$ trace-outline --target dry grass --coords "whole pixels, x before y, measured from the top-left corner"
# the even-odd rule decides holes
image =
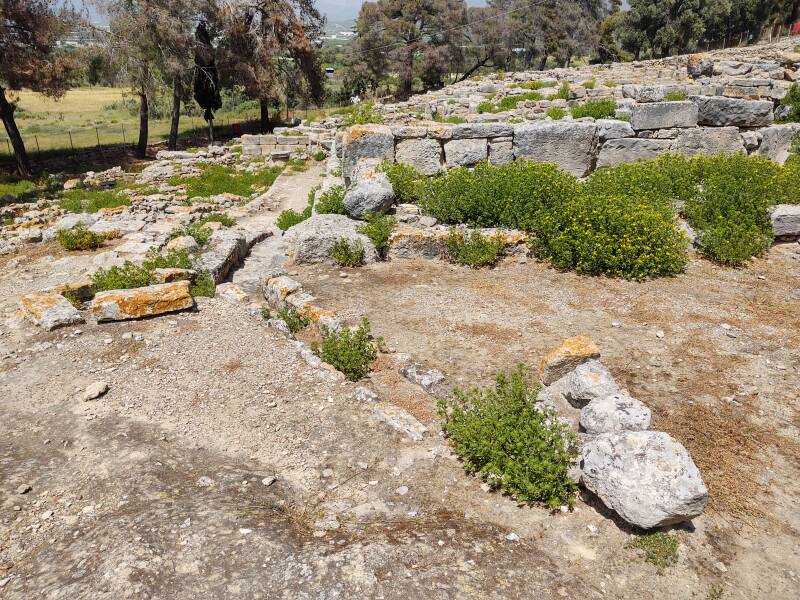
[[[124,93],[123,88],[108,88],[99,87],[95,88],[80,88],[69,90],[61,99],[53,99],[27,90],[19,91],[19,106],[27,112],[36,113],[47,112],[54,113],[94,115],[108,105],[123,99]]]

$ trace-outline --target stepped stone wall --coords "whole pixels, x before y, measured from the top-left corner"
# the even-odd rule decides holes
[[[287,159],[299,153],[312,152],[321,149],[330,150],[333,137],[332,132],[327,128],[296,127],[294,128],[276,128],[273,134],[259,135],[244,134],[241,139],[242,145],[242,154],[246,156],[263,156],[275,159]]]

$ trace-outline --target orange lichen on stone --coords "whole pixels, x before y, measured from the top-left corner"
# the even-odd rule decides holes
[[[172,283],[162,284],[127,290],[116,290],[98,293],[91,304],[91,312],[99,322],[108,321],[135,319],[187,309],[193,306],[194,302],[189,290],[189,281],[179,281]]]
[[[543,384],[549,385],[575,369],[579,365],[591,359],[600,358],[600,351],[594,341],[585,336],[577,336],[566,340],[557,348],[545,355],[540,364],[540,374]]]

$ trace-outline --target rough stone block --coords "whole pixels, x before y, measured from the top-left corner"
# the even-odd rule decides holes
[[[434,175],[442,169],[442,146],[438,140],[427,138],[422,139],[409,139],[403,140],[397,143],[395,153],[397,162],[407,164],[412,166],[425,175],[430,176]]]
[[[580,365],[592,359],[600,358],[600,352],[598,347],[590,338],[583,336],[577,336],[566,340],[557,348],[545,355],[540,364],[540,374],[543,385],[549,385],[568,374]]]
[[[782,204],[774,207],[771,213],[771,219],[773,231],[775,238],[783,241],[800,239],[800,205],[790,205]]]
[[[610,139],[618,139],[630,137],[635,137],[635,132],[629,122],[616,119],[601,119],[596,121],[599,138],[602,142]]]
[[[466,123],[456,125],[452,127],[452,139],[469,139],[486,138],[505,137],[513,135],[513,125],[502,123]]]
[[[782,164],[789,158],[791,145],[792,141],[796,135],[800,134],[800,124],[782,124],[765,128],[760,131],[762,140],[757,152],[757,154],[768,158]]]
[[[363,218],[368,212],[376,212],[385,213],[392,205],[395,197],[392,185],[385,173],[373,169],[369,169],[360,173],[346,192],[343,203],[348,215],[354,218]]]
[[[214,232],[209,242],[208,248],[200,258],[201,269],[209,272],[216,283],[222,282],[232,267],[241,262],[248,253],[248,249],[246,236],[243,232],[226,229]]]
[[[633,138],[625,138],[606,141],[600,150],[597,162],[597,168],[610,167],[618,164],[635,162],[653,159],[671,150],[672,140],[664,140]]]
[[[634,130],[650,130],[680,127],[693,127],[697,125],[698,119],[698,109],[696,104],[687,101],[685,102],[657,102],[635,105],[632,110],[631,125]]]
[[[487,139],[455,139],[445,143],[444,148],[447,166],[449,167],[468,166],[473,166],[488,159],[488,146]]]
[[[597,147],[597,125],[593,122],[582,122],[542,121],[542,122],[522,124],[514,126],[514,154],[517,159],[525,158],[540,162],[554,163],[566,171],[578,177],[584,177],[591,171]]]
[[[307,264],[325,262],[330,260],[329,253],[334,244],[341,239],[345,239],[351,242],[357,240],[361,242],[364,248],[364,259],[366,263],[374,262],[378,257],[377,251],[371,241],[364,235],[358,231],[359,222],[342,215],[332,214],[317,214],[288,229],[285,236],[289,246],[289,262],[295,264]]]
[[[358,163],[361,159],[375,159],[379,161],[386,160],[393,163],[395,158],[394,152],[396,147],[390,126],[370,124],[372,125],[358,125],[351,127],[343,134],[343,175],[348,183]]]
[[[194,307],[194,301],[189,291],[190,282],[186,281],[180,281],[172,283],[161,284],[126,290],[114,290],[97,293],[91,304],[91,312],[98,322],[128,320],[141,318],[188,309]]]
[[[727,153],[745,152],[745,147],[737,127],[703,127],[692,129],[686,129],[679,132],[672,148],[673,152],[679,153],[687,156],[704,155],[711,155]]]
[[[75,307],[63,296],[59,293],[54,291],[45,291],[25,295],[19,298],[19,305],[25,317],[36,325],[48,331],[58,328],[84,322],[83,318]]]
[[[698,124],[718,127],[725,126],[756,127],[767,126],[773,122],[773,103],[769,101],[748,100],[720,97],[695,96],[690,99],[698,106],[699,115]]]
[[[502,165],[510,163],[514,160],[513,143],[512,141],[501,141],[489,140],[489,163],[496,165]]]
[[[651,411],[640,401],[622,393],[617,393],[601,398],[594,399],[582,409],[580,416],[580,425],[585,432],[592,435],[615,432],[628,431],[641,431],[649,429],[651,420]]]

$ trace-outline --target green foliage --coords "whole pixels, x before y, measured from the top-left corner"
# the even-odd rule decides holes
[[[312,154],[312,158],[317,162],[321,162],[325,160],[327,158],[327,154],[326,152],[322,150],[318,150]]]
[[[80,223],[70,229],[62,229],[57,232],[56,236],[59,243],[65,250],[70,251],[82,250],[80,251],[95,249],[102,246],[106,238],[105,236],[97,234],[88,230],[85,224]]]
[[[142,263],[143,268],[149,271],[162,268],[192,269],[193,265],[188,252],[184,250],[179,250],[171,249],[165,254],[160,254],[155,248],[151,248],[146,254],[145,259]]]
[[[223,213],[214,212],[216,213],[210,213],[201,218],[198,222],[200,225],[204,225],[210,222],[217,222],[221,223],[224,227],[232,227],[237,222],[233,218]]]
[[[6,181],[0,178],[0,197],[6,196],[10,196],[16,199],[31,193],[38,188],[35,182],[28,180],[10,180]]]
[[[600,99],[590,100],[582,104],[576,105],[572,107],[571,111],[573,118],[591,117],[595,119],[613,118],[616,113],[616,101],[612,98],[604,98]]]
[[[432,119],[434,122],[452,124],[462,124],[468,122],[465,118],[455,115],[453,115],[446,117],[441,116],[437,111],[432,114]]]
[[[478,113],[491,113],[496,112],[495,108],[495,104],[492,102],[487,100],[480,103],[477,108]]]
[[[80,189],[75,189],[64,192],[59,204],[60,208],[68,212],[77,213],[95,213],[104,208],[113,208],[130,205],[130,201],[128,197],[120,195],[116,191],[105,190],[95,191]]]
[[[472,227],[508,227],[531,231],[537,231],[541,213],[575,193],[577,186],[575,178],[551,164],[539,164],[523,160],[518,160],[506,165],[498,166],[482,162],[473,169],[461,168],[452,169],[434,178],[420,180],[415,191],[419,204],[424,210],[444,223],[455,224],[464,223]]]
[[[299,212],[292,209],[288,209],[281,212],[276,221],[277,227],[283,231],[287,230],[291,227],[302,222],[310,217],[310,210],[304,210],[303,212]]]
[[[268,167],[252,173],[237,171],[232,167],[221,165],[204,165],[200,175],[195,177],[173,177],[168,180],[169,184],[175,186],[184,185],[188,198],[197,197],[209,197],[225,193],[246,197],[255,191],[268,189],[277,178],[281,171],[281,167]]]
[[[567,112],[564,108],[553,106],[546,109],[546,115],[550,118],[554,120],[561,120],[566,116]]]
[[[170,233],[169,239],[173,239],[186,236],[194,238],[198,245],[202,247],[207,244],[214,232],[210,228],[206,227],[204,223],[198,222],[193,222],[177,228]]]
[[[263,320],[269,320],[272,318],[271,311],[267,308],[265,307],[260,310],[260,315]]]
[[[419,193],[420,183],[426,181],[426,177],[413,167],[404,163],[393,163],[383,162],[378,169],[385,172],[393,187],[394,194],[397,198],[399,203],[416,203],[419,199]]]
[[[305,316],[298,312],[294,307],[286,306],[278,311],[277,318],[283,320],[292,333],[296,333],[306,328],[310,324],[310,320]]]
[[[526,93],[504,97],[499,103],[495,112],[502,112],[515,109],[519,103],[526,101],[538,101],[542,99],[542,95],[538,92],[532,91]]]
[[[618,86],[617,82],[613,80],[605,80],[604,83],[605,87],[612,88],[614,88]]]
[[[516,83],[511,86],[512,88],[532,90],[534,91],[549,87],[553,87],[558,83],[555,81],[550,80],[546,81],[532,81],[526,82]]]
[[[592,90],[595,89],[596,85],[596,81],[597,80],[593,79],[585,82],[583,84],[584,89],[588,90]]]
[[[359,227],[359,232],[367,236],[379,252],[383,251],[387,247],[389,238],[397,222],[395,218],[378,212],[374,212],[370,211],[364,216],[366,223]]]
[[[94,282],[94,286],[95,292],[123,289],[129,289],[143,287],[155,284],[156,280],[152,270],[148,269],[143,266],[136,265],[130,261],[126,261],[120,266],[116,265],[107,269],[101,268],[94,273],[91,278]]]
[[[464,467],[468,473],[477,473],[491,486],[512,495],[517,500],[529,503],[540,502],[553,509],[565,504],[573,506],[577,491],[577,484],[568,477],[569,465],[578,458],[578,443],[568,426],[558,421],[552,413],[539,410],[534,404],[539,387],[529,385],[525,368],[520,366],[509,376],[497,375],[495,389],[463,391],[456,389],[450,399],[439,401],[439,413],[442,420],[442,428],[456,454],[463,460]]]
[[[298,158],[289,159],[286,163],[286,166],[294,172],[304,172],[307,168],[306,160]]]
[[[656,532],[639,536],[629,544],[629,546],[643,551],[645,561],[654,565],[661,574],[665,568],[677,564],[678,556],[678,542],[677,538],[664,532]]]
[[[357,239],[352,241],[342,238],[334,243],[329,252],[329,256],[340,266],[347,267],[355,267],[363,264],[365,250],[362,242]]]
[[[318,356],[326,363],[331,365],[345,375],[348,380],[357,381],[368,375],[370,363],[377,357],[377,352],[370,339],[370,325],[366,317],[355,331],[347,326],[338,331],[333,330],[324,325],[321,328],[322,342],[314,348]]]
[[[582,193],[565,200],[558,210],[550,211],[545,217],[532,245],[534,253],[546,258],[559,268],[574,269],[579,273],[592,274],[605,274],[628,279],[641,279],[675,274],[682,270],[687,260],[686,239],[677,226],[671,208],[631,196],[610,196]]]
[[[194,281],[190,286],[190,294],[195,297],[208,297],[213,298],[215,295],[215,291],[216,285],[214,279],[208,271],[203,271],[198,274]]]
[[[781,101],[781,105],[789,107],[789,114],[785,117],[778,121],[784,123],[793,122],[800,122],[800,83],[793,83],[785,96]]]
[[[375,111],[373,103],[369,102],[364,102],[354,106],[353,109],[344,116],[344,124],[348,126],[368,124],[379,124],[383,123],[383,118],[381,114]]]
[[[462,231],[451,230],[446,242],[448,255],[454,262],[474,268],[496,264],[504,247],[500,241],[482,234],[474,229],[469,236]]]
[[[800,185],[798,185],[800,178],[800,147],[794,149],[793,145],[793,155],[789,157],[777,175],[777,189],[783,194],[778,203],[795,204],[800,204]],[[798,144],[800,141],[800,136],[797,136],[792,144]]]
[[[558,90],[556,94],[549,97],[552,99],[558,99],[569,100],[570,96],[570,86],[569,82],[564,81],[561,85]]]
[[[343,215],[347,214],[344,205],[345,189],[343,185],[336,185],[331,187],[320,195],[316,205],[316,212],[319,214],[338,214]]]
[[[669,91],[664,96],[664,101],[669,102],[684,101],[688,99],[688,93],[681,91]]]

